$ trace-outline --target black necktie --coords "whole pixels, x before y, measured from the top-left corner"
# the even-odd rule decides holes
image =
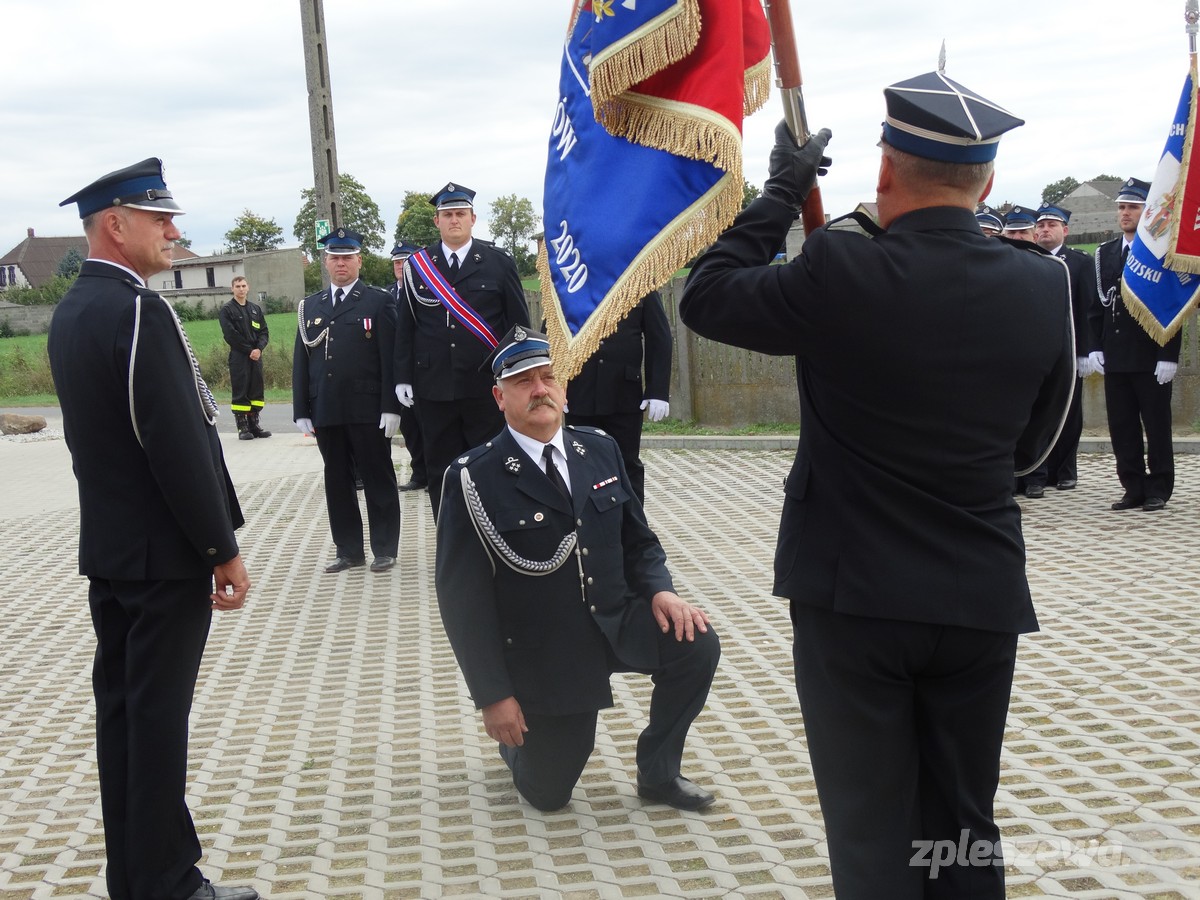
[[[344,297],[344,293],[343,289],[339,287],[336,291],[334,297],[334,305],[335,307],[343,301]]]
[[[553,444],[548,444],[544,446],[543,455],[546,467],[545,471],[547,476],[550,481],[566,499],[570,500],[570,493],[564,480],[553,458]]]
[[[450,274],[457,274],[459,267],[457,255],[453,252],[450,256],[449,265],[449,270]]]
[[[1129,253],[1130,245],[1128,244],[1123,244],[1121,256],[1122,267],[1124,267]]]

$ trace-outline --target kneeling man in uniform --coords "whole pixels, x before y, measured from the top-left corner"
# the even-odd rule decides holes
[[[520,794],[533,806],[547,812],[566,805],[594,747],[598,710],[614,705],[608,677],[614,672],[640,672],[654,677],[648,725],[639,738],[637,790],[641,798],[691,811],[710,805],[715,797],[679,774],[687,730],[705,704],[720,655],[719,641],[705,613],[676,595],[661,544],[648,525],[614,440],[596,428],[562,426],[565,387],[555,379],[546,336],[516,325],[502,341],[492,359],[493,395],[508,424],[495,438],[458,458],[446,471],[437,530],[436,587],[443,624],[488,735],[497,741]]]

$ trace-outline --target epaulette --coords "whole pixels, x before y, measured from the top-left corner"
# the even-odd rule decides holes
[[[577,431],[607,437],[609,437],[608,433],[598,427],[585,425],[569,424],[565,426],[568,430]]]
[[[465,466],[481,458],[493,449],[494,441],[488,441],[488,442],[472,449],[457,458],[453,461],[453,465]]]

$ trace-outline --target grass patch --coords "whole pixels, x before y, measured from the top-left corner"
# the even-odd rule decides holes
[[[800,428],[799,423],[786,423],[772,422],[733,427],[724,427],[705,425],[692,421],[677,420],[668,418],[656,423],[644,422],[643,427],[643,435],[697,436],[715,436],[724,435],[739,436],[762,435],[786,435],[799,434]]]

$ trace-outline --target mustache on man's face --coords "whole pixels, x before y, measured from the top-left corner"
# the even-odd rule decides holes
[[[544,396],[531,400],[527,407],[527,411],[531,412],[539,406],[547,406],[553,409],[557,409],[557,405],[550,396]]]

